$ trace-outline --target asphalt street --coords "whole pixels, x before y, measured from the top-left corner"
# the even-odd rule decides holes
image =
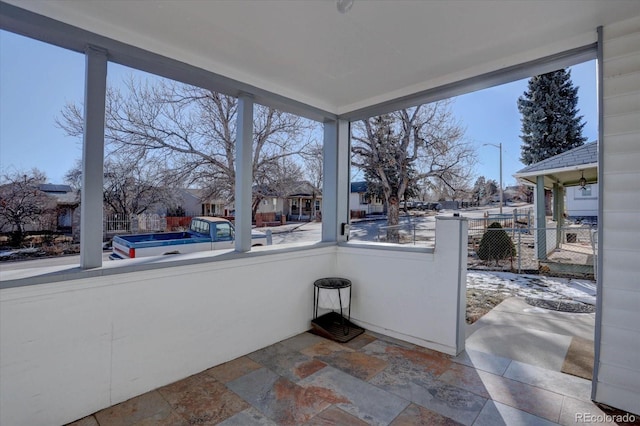
[[[265,228],[260,230],[271,229],[273,245],[277,245],[293,243],[308,243],[319,242],[321,238],[322,224],[317,222],[291,223],[281,227]],[[421,216],[402,216],[400,226],[406,236],[405,243],[418,245],[433,246],[435,233],[435,214]],[[386,233],[386,221],[383,216],[375,220],[370,219],[351,222],[350,241],[362,241],[371,242],[380,241]],[[35,259],[23,261],[6,261],[0,262],[0,270],[8,271],[29,268],[34,268],[80,264],[80,255],[68,256]],[[451,216],[455,213],[471,218],[481,218],[485,213],[497,214],[500,210],[496,207],[488,209],[462,210],[445,210],[438,212],[437,216]],[[503,208],[503,214],[510,214],[515,207],[507,206]],[[108,258],[110,252],[105,251],[103,255],[103,262],[111,262]],[[518,210],[528,208],[531,205],[517,206]]]

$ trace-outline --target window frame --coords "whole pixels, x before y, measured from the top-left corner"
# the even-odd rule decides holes
[[[282,111],[298,115],[324,124],[324,174],[323,194],[325,213],[323,218],[322,241],[333,244],[346,242],[348,237],[343,231],[345,224],[349,224],[350,162],[350,122],[404,108],[448,98],[572,65],[596,58],[599,44],[595,42],[551,55],[417,92],[413,94],[385,101],[355,110],[339,114],[327,111],[207,70],[100,35],[12,5],[4,3],[0,9],[0,29],[8,31],[50,44],[84,54],[90,49],[106,52],[108,61],[184,83],[236,97],[249,96],[253,102],[276,108]],[[27,285],[41,281],[25,279],[24,283],[11,283],[10,286]],[[145,269],[140,266],[122,267],[121,272]],[[88,272],[84,271],[77,278],[83,278]],[[76,278],[67,275],[66,279]]]

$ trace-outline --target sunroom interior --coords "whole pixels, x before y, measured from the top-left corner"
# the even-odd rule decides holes
[[[640,296],[637,240],[640,233],[640,153],[637,123],[640,116],[640,3],[633,0],[590,0],[497,2],[377,1],[354,0],[345,14],[331,1],[246,0],[217,2],[147,1],[112,2],[8,0],[0,3],[0,28],[85,54],[85,132],[83,150],[81,260],[78,266],[2,276],[0,299],[0,424],[62,424],[308,330],[312,316],[314,279],[330,276],[348,277],[353,283],[351,318],[367,329],[452,355],[463,352],[467,238],[465,218],[447,217],[437,220],[435,249],[361,245],[347,241],[344,224],[349,224],[350,123],[367,117],[446,98],[565,67],[597,58],[599,81],[599,184],[600,202],[596,352],[592,399],[637,414],[640,397]],[[101,230],[106,74],[109,61],[239,98],[236,144],[236,251],[216,256],[200,253],[177,259],[133,259],[117,265],[102,263]],[[252,116],[255,103],[270,106],[324,123],[322,241],[314,245],[250,249]]]

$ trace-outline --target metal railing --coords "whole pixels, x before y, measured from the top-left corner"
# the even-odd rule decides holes
[[[103,222],[103,231],[106,237],[121,233],[154,232],[158,232],[165,231],[167,227],[166,217],[156,214],[143,214],[134,215],[125,215],[119,214],[105,215]]]
[[[534,218],[532,209],[527,209],[522,211],[514,209],[512,213],[502,214],[485,214],[485,216],[481,218],[468,218],[468,228],[470,234],[476,234],[485,232],[491,223],[498,222],[502,228],[520,229],[533,227]]]
[[[406,224],[389,226],[381,226],[377,227],[377,233],[376,242],[389,242],[401,244],[424,245],[434,244],[435,234],[435,230],[427,227],[411,223]],[[390,231],[393,231],[397,231],[398,240],[394,241],[389,239]]]
[[[435,240],[435,222],[426,223],[423,221],[414,221],[403,218],[401,224],[392,226],[386,225],[387,221],[363,221],[352,223],[350,230],[349,239],[355,241],[387,243],[405,245],[411,245],[434,248]]]
[[[545,228],[537,228],[533,226],[533,214],[531,210],[505,215],[488,215],[482,218],[468,218],[468,269],[476,269],[506,271],[521,273],[541,273],[571,277],[586,278],[595,278],[597,234],[590,225],[570,225],[558,228],[554,222],[548,223]],[[353,241],[374,242],[435,248],[435,222],[403,218],[401,224],[392,226],[380,221],[363,221],[352,223],[349,239]]]

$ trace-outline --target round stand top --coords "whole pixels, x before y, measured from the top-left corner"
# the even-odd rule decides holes
[[[331,277],[327,278],[323,278],[319,279],[314,282],[314,286],[318,288],[329,289],[337,289],[346,288],[351,286],[351,281],[344,278]]]

